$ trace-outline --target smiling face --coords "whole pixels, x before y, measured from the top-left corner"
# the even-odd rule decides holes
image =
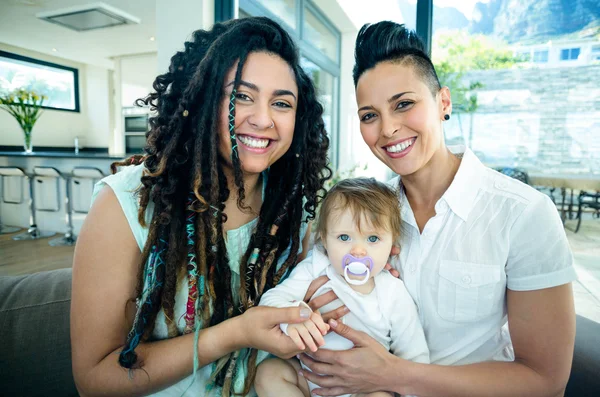
[[[442,122],[445,114],[451,114],[451,103],[449,90],[445,87],[434,96],[429,88],[415,72],[413,67],[406,63],[381,62],[361,75],[357,83],[356,94],[359,111],[360,127],[363,138],[373,153],[393,171],[401,176],[410,175],[424,168],[441,149],[445,147],[442,129]]]
[[[327,217],[328,228],[325,236],[321,236],[321,240],[331,263],[339,275],[344,275],[342,260],[347,253],[359,259],[368,256],[372,258],[374,263],[370,276],[372,278],[382,271],[390,254],[393,242],[392,231],[374,227],[367,217],[363,216],[360,217],[360,229],[352,211],[348,208],[345,209],[337,209],[330,212]],[[353,279],[361,279],[365,276],[349,276]]]
[[[290,147],[293,139],[297,106],[298,90],[293,71],[287,63],[279,56],[262,52],[256,52],[248,55],[243,67],[240,84],[235,95],[235,122],[236,150],[239,155],[243,174],[261,173],[283,156]],[[224,91],[221,107],[219,129],[219,152],[226,165],[232,166],[231,158],[232,150],[229,127],[229,104],[237,67],[237,62],[227,74],[224,83]]]

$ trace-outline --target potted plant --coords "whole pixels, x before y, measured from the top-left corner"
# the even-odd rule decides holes
[[[24,135],[24,148],[26,153],[32,153],[32,130],[36,122],[42,114],[42,104],[48,98],[44,95],[39,95],[33,91],[26,90],[21,88],[7,94],[0,94],[0,107],[12,115],[20,125]]]

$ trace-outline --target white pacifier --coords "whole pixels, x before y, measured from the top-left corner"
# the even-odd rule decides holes
[[[352,285],[361,285],[365,284],[369,280],[371,272],[373,268],[373,260],[370,256],[366,256],[362,258],[357,258],[350,254],[346,254],[342,260],[342,268],[344,273],[344,277],[347,282]],[[353,279],[348,276],[350,275],[359,277],[364,276],[362,279]]]

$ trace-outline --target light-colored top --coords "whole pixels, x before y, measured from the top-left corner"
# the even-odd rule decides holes
[[[436,215],[430,219],[420,234],[412,209],[404,194],[400,194],[402,223],[401,250],[398,260],[392,261],[417,305],[429,348],[432,363],[447,365],[465,364],[492,360],[505,361],[515,360],[507,325],[506,288],[516,291],[538,290],[568,283],[576,279],[570,248],[555,206],[547,196],[520,182],[484,166],[470,150],[463,147],[452,147],[451,151],[464,154],[456,176],[448,189],[435,205]],[[397,177],[389,182],[393,187],[398,187],[399,181]]]
[[[138,221],[139,199],[136,192],[141,185],[141,179],[144,169],[143,165],[123,167],[118,173],[104,178],[96,184],[92,198],[92,204],[101,189],[105,186],[110,186],[115,194],[127,220],[140,250],[143,251],[150,230],[146,227],[142,227]],[[226,247],[231,271],[231,282],[234,299],[237,299],[239,285],[240,281],[239,268],[241,258],[245,253],[258,220],[256,218],[250,222],[235,229],[227,231]],[[154,396],[192,396],[207,395],[205,391],[205,385],[211,374],[211,366],[209,365],[197,372],[197,377],[193,384],[185,394],[184,392],[192,382],[192,376],[188,377],[174,385],[153,395]],[[185,322],[183,315],[185,314],[188,295],[188,281],[186,275],[178,285],[175,300],[174,312],[179,332],[183,333]],[[157,316],[152,337],[158,340],[168,338],[168,331],[164,312],[161,308]],[[234,390],[242,390],[247,369],[242,365],[234,383]],[[154,206],[151,201],[147,207],[145,217],[148,226],[150,223]],[[282,265],[289,255],[290,246],[280,257],[278,266]],[[307,223],[303,222],[301,227],[300,238],[303,239],[306,232]],[[301,244],[298,252],[302,251]]]
[[[307,258],[297,265],[286,280],[268,291],[261,297],[260,306],[285,307],[297,306],[303,299],[312,281],[319,276],[326,275],[330,280],[317,290],[314,295],[316,297],[332,290],[339,298],[319,310],[324,313],[345,304],[350,312],[342,317],[342,321],[354,329],[367,333],[398,357],[422,363],[429,363],[429,353],[415,305],[402,281],[392,276],[388,271],[384,270],[374,277],[375,287],[370,294],[362,294],[352,289],[341,275],[337,273],[324,252],[322,246],[315,246]],[[321,348],[337,350],[352,348],[352,342],[332,332],[324,337],[326,344]],[[337,338],[344,339],[347,343],[340,342]]]

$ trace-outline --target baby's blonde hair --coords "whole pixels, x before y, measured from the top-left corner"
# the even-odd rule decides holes
[[[323,239],[327,234],[327,225],[330,217],[341,210],[350,209],[359,230],[361,230],[361,219],[366,219],[372,227],[385,230],[391,232],[394,240],[397,241],[401,232],[401,221],[399,203],[396,192],[389,186],[372,178],[353,178],[340,181],[329,190],[322,202],[317,223],[317,239]]]

